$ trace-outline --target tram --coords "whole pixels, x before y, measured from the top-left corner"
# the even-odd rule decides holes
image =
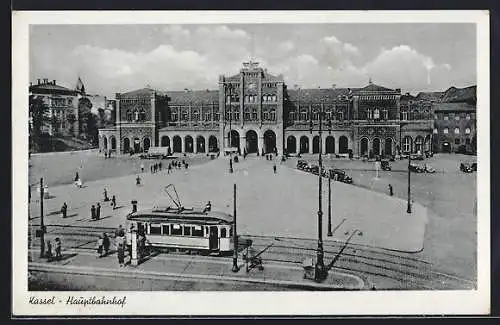
[[[144,234],[148,242],[150,247],[171,250],[178,250],[208,254],[225,255],[233,251],[233,235],[234,219],[232,215],[221,212],[198,208],[186,208],[181,205],[177,196],[177,200],[172,199],[176,206],[158,207],[137,211],[129,214],[126,218],[126,226],[127,236],[129,236],[131,229],[135,229],[139,234]],[[166,187],[166,192],[170,195]]]

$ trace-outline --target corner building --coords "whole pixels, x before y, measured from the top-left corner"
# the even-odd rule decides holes
[[[282,75],[274,76],[254,62],[244,63],[238,74],[231,76],[219,76],[218,90],[159,91],[147,88],[116,95],[117,119],[115,128],[100,129],[100,146],[102,150],[109,143],[111,149],[121,153],[146,151],[150,146],[169,146],[174,153],[203,153],[223,151],[229,148],[237,148],[241,153],[258,154],[274,152],[303,153],[318,153],[320,149],[325,154],[349,155],[351,152],[354,157],[397,154],[400,149],[404,152],[431,151],[433,123],[432,116],[419,114],[418,119],[408,119],[408,114],[402,116],[400,109],[401,89],[392,90],[370,83],[364,88],[288,89]],[[322,121],[323,139],[321,144],[318,133],[320,112],[324,112]]]

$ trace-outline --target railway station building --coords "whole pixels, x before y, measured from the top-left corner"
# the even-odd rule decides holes
[[[370,81],[364,88],[342,88],[288,89],[282,75],[273,75],[254,62],[246,62],[237,74],[229,76],[219,75],[218,90],[163,91],[147,88],[116,94],[117,121],[114,127],[99,130],[99,145],[101,149],[122,153],[147,151],[151,146],[167,146],[175,153],[204,153],[225,151],[229,148],[250,154],[258,154],[274,152],[296,154],[318,153],[320,149],[324,154],[350,155],[354,157],[397,154],[401,150],[406,153],[431,150],[433,122],[431,113],[415,115],[405,113],[405,105],[401,106],[401,90],[382,87]],[[320,144],[318,131],[321,111],[322,119],[323,140]]]

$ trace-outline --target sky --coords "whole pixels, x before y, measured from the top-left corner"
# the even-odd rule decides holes
[[[115,92],[125,92],[149,86],[160,90],[182,90],[186,88],[194,90],[217,89],[219,75],[233,75],[238,73],[243,63],[251,59],[258,62],[272,74],[277,75],[282,74],[289,88],[297,86],[301,88],[360,87],[367,85],[370,78],[374,83],[391,88],[401,88],[403,92],[417,93],[421,91],[443,91],[452,86],[464,87],[476,84],[476,28],[474,24],[454,23],[426,24],[255,24],[117,25],[30,25],[30,80],[35,83],[38,77],[57,80],[57,84],[71,88],[76,87],[77,77],[81,77],[88,93],[103,95],[114,98]]]

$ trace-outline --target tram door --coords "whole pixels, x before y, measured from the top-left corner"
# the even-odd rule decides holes
[[[212,250],[217,250],[219,249],[218,230],[217,226],[210,226],[209,231],[209,249]]]

